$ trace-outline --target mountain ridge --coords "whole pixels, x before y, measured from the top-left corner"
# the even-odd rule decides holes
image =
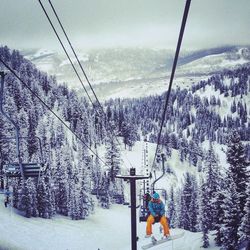
[[[138,97],[153,94],[159,94],[166,91],[172,65],[174,52],[169,50],[163,49],[133,48],[110,49],[94,50],[86,52],[80,51],[78,55],[84,69],[91,83],[94,87],[96,92],[100,95],[100,99],[105,100],[110,98],[119,97],[119,92],[123,89],[121,97]],[[226,69],[234,69],[250,62],[250,46],[225,46],[194,51],[182,52],[179,58],[175,81],[175,86],[182,84],[184,82],[190,86],[194,81],[205,80],[212,74],[217,73]],[[65,82],[71,88],[77,89],[83,92],[79,83],[69,63],[64,56],[55,51],[43,50],[36,50],[22,51],[23,55],[37,66],[41,70],[53,75],[57,77],[58,82]],[[77,65],[76,59],[72,57],[73,64]]]

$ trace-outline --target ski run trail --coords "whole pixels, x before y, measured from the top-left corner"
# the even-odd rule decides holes
[[[51,219],[33,218],[28,219],[21,215],[17,210],[10,207],[4,208],[4,195],[0,193],[0,250],[131,250],[131,226],[130,207],[123,205],[112,205],[110,209],[103,209],[96,206],[94,213],[89,216],[86,220],[75,221],[68,217],[57,215]],[[189,232],[182,229],[171,229],[173,235],[178,234],[184,231],[185,233],[182,238],[167,242],[150,249],[157,250],[198,250],[202,249],[202,234]],[[143,142],[137,142],[132,151],[122,151],[124,174],[131,164],[137,168],[137,174],[141,174],[141,158],[143,147]],[[179,164],[177,152],[173,152],[169,164],[174,166],[176,177],[172,179],[167,179],[163,178],[162,182],[179,185],[178,184],[186,171],[195,172],[195,169],[189,166]],[[150,243],[150,239],[145,238],[146,222],[139,223],[138,214],[137,215],[137,234],[139,238],[137,245],[138,250],[144,245]],[[151,162],[154,155],[156,145],[149,143],[149,162]],[[158,223],[153,226],[153,231],[156,238],[160,240],[161,236]],[[209,236],[211,246],[207,250],[218,250],[219,248],[215,247],[213,239],[214,237],[211,233]],[[127,201],[129,201],[129,184],[125,184],[125,196]],[[137,185],[137,194],[140,187],[139,182]]]
[[[75,221],[63,216],[56,216],[52,219],[32,218],[28,219],[18,214],[16,210],[11,208],[4,208],[3,195],[0,196],[0,250],[91,250],[127,250],[131,249],[130,232],[130,210],[127,206],[121,205],[113,205],[111,209],[105,209],[97,208],[94,214],[85,220]],[[202,234],[185,231],[185,234],[182,238],[167,242],[152,248],[156,250],[161,250],[165,249],[172,250],[200,250]],[[151,239],[145,239],[145,223],[137,222],[137,231],[139,239],[138,244],[138,250],[141,249],[141,246],[149,243]],[[157,238],[161,237],[159,230],[159,224],[153,225],[154,234]],[[170,231],[173,235],[184,231],[181,229],[174,229]],[[218,248],[212,245],[208,250],[217,250]]]

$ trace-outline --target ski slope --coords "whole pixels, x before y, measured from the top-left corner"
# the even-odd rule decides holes
[[[112,205],[110,209],[102,209],[96,205],[95,213],[91,215],[85,220],[74,221],[67,217],[58,215],[49,220],[38,218],[32,218],[28,219],[24,217],[15,209],[4,207],[4,197],[1,193],[0,198],[0,250],[6,249],[11,250],[99,250],[127,250],[131,249],[130,232],[130,210],[128,206],[120,205]],[[170,241],[152,248],[156,250],[161,250],[165,249],[172,250],[199,250],[202,244],[201,242],[202,234],[185,231],[184,237],[174,241]],[[173,167],[176,175],[167,175],[160,181],[159,186],[164,183],[175,184],[180,183],[185,172],[188,171],[195,173],[195,169],[187,164],[179,162],[177,152],[173,151],[172,156],[168,163]],[[123,173],[127,172],[128,168],[132,166],[136,167],[138,174],[141,174],[143,142],[137,142],[132,151],[122,149]],[[137,230],[139,239],[137,248],[141,250],[141,246],[149,243],[151,239],[144,239],[146,223],[137,223]],[[149,166],[150,168],[154,155],[156,144],[148,143],[149,155]],[[154,235],[160,239],[159,224],[154,224]],[[126,200],[129,201],[129,184],[125,183],[125,192]],[[182,229],[174,229],[170,233],[177,234],[183,231]],[[219,249],[212,245],[209,249],[215,250]],[[138,181],[137,192],[141,186]]]
[[[0,249],[17,250],[99,250],[127,250],[131,249],[130,234],[130,210],[127,206],[121,205],[113,205],[110,210],[100,208],[96,209],[95,213],[86,220],[74,221],[69,218],[62,216],[57,216],[50,220],[39,218],[32,218],[28,219],[20,215],[13,209],[4,207],[3,199],[3,195],[0,195]],[[183,237],[174,241],[170,241],[152,248],[156,250],[161,250],[165,249],[172,250],[200,250],[202,233],[193,233],[186,231]],[[145,239],[145,223],[137,222],[137,230],[139,238],[138,246],[138,250],[141,249],[141,246],[150,242],[150,239]],[[156,237],[160,238],[159,228],[159,224],[155,224],[153,229]],[[175,229],[170,231],[173,234],[177,234],[184,230],[179,229]],[[211,246],[208,250],[217,250],[218,248]]]

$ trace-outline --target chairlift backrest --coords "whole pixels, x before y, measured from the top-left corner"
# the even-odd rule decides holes
[[[24,176],[27,178],[32,177],[39,177],[40,173],[40,165],[37,163],[24,163],[26,164],[22,164],[24,172]]]
[[[3,166],[3,171],[7,177],[21,177],[20,165],[17,163],[10,163]]]
[[[23,163],[21,164],[24,172],[24,176],[25,178],[34,177],[39,177],[40,173],[41,167],[39,163]],[[3,170],[7,177],[21,177],[20,163],[10,163],[5,165],[4,166]]]

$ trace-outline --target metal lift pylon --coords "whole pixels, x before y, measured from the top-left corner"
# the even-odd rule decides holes
[[[130,183],[130,187],[131,205],[131,249],[133,250],[137,250],[137,238],[138,240],[137,233],[137,229],[136,224],[137,226],[136,211],[136,181],[149,178],[149,176],[137,175],[136,174],[136,169],[134,168],[130,168],[130,174],[128,175],[117,175],[116,178],[120,178],[126,181],[129,181]]]

